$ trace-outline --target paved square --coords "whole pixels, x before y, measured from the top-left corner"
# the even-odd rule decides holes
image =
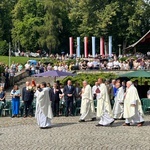
[[[35,118],[20,118],[0,117],[0,150],[150,150],[150,116],[145,116],[145,120],[146,122],[143,127],[135,127],[137,126],[126,127],[122,126],[124,121],[117,121],[110,127],[96,127],[95,125],[99,121],[80,123],[78,121],[79,117],[59,117],[53,119],[53,127],[49,129],[41,129],[37,126]]]

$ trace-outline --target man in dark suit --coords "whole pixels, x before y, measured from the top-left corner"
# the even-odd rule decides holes
[[[31,117],[32,117],[32,104],[34,97],[34,92],[31,86],[30,85],[30,84],[27,80],[26,85],[27,86],[22,89],[22,99],[24,102],[24,118],[28,116]]]
[[[72,116],[73,116],[73,98],[75,93],[75,89],[73,85],[72,87],[72,84],[70,80],[68,80],[67,84],[64,88],[64,96],[66,104],[66,117],[70,114]],[[70,109],[70,113],[69,112]]]
[[[59,94],[62,94],[61,90],[58,88],[57,83],[54,83],[53,87],[50,91],[50,99],[52,102],[52,109],[54,117],[57,116],[58,118],[59,114],[59,100],[60,102]]]

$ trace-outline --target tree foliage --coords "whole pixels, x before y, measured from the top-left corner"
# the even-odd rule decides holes
[[[150,28],[150,4],[149,0],[93,0],[41,0],[4,0],[0,2],[0,41],[11,42],[14,47],[17,45],[20,46],[21,50],[28,51],[35,51],[39,49],[46,49],[49,53],[54,52],[61,52],[62,50],[67,52],[69,47],[68,40],[70,36],[76,37],[78,36],[82,37],[87,36],[89,37],[94,36],[98,37],[103,36],[106,38],[110,35],[112,35],[114,40],[113,43],[113,47],[118,46],[116,45],[121,44],[125,47],[138,39],[142,35],[146,33]]]

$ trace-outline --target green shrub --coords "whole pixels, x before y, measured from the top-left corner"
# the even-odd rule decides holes
[[[67,81],[67,80],[71,80],[74,85],[77,81],[79,83],[80,85],[81,86],[82,86],[82,82],[85,80],[92,86],[94,85],[98,78],[109,79],[118,77],[114,74],[110,73],[99,73],[93,74],[89,73],[91,74],[81,73],[73,77],[69,77],[71,76],[64,78],[62,81],[61,79],[61,83],[64,85],[66,85]]]

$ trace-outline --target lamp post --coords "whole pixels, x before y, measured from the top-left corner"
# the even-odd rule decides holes
[[[10,69],[11,61],[11,43],[9,41],[9,67]]]
[[[121,44],[118,45],[119,49],[119,57],[121,54]]]

